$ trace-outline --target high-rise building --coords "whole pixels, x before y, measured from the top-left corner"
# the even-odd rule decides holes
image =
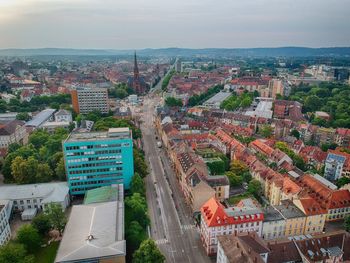
[[[110,185],[123,184],[125,189],[129,189],[132,177],[134,173],[133,158],[133,152],[132,133],[129,128],[111,128],[106,132],[76,133],[71,134],[63,143],[64,158],[68,184],[72,195],[78,195],[83,194],[88,190],[98,187]]]
[[[104,88],[94,88],[80,87],[71,91],[71,95],[73,108],[76,113],[86,114],[93,111],[98,111],[102,113],[108,113],[109,109],[108,98],[108,90]]]

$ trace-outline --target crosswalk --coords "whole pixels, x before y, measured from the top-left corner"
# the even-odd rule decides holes
[[[164,244],[168,243],[169,241],[166,239],[158,239],[160,240],[156,240],[155,242],[157,245]]]

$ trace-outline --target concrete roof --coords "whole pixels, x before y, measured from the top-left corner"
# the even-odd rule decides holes
[[[69,188],[68,187],[67,182],[56,182],[52,183],[31,184],[19,185],[4,185],[0,186],[0,199],[16,200],[20,199],[24,199],[43,198],[43,203],[58,202],[64,202],[65,198],[69,192]]]
[[[220,92],[216,94],[203,103],[204,104],[209,104],[220,103],[222,102],[227,98],[233,94],[230,92],[226,92],[220,91]]]
[[[107,186],[101,187],[87,191],[84,198],[84,204],[88,204],[105,202],[114,201],[122,201],[123,199],[123,184],[118,184],[117,187],[111,186]]]
[[[96,203],[94,204],[73,206],[72,211],[65,229],[62,241],[61,242],[56,257],[55,262],[68,262],[82,260],[93,259],[112,256],[125,256],[126,250],[126,243],[124,239],[124,203],[115,201],[117,202]]]

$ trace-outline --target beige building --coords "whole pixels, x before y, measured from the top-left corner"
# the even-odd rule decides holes
[[[18,120],[14,120],[1,124],[0,125],[0,148],[8,148],[9,145],[13,143],[18,143],[23,144],[27,143],[28,138],[28,134],[26,130],[25,123],[22,121]]]
[[[315,200],[309,197],[305,198],[297,199],[293,200],[293,202],[306,216],[303,233],[306,235],[307,234],[319,233],[323,232],[326,219],[327,211],[320,206]]]

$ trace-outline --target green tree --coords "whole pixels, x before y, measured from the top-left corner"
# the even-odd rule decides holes
[[[132,194],[135,193],[139,193],[143,196],[145,196],[145,187],[143,179],[142,179],[138,173],[135,173],[133,177],[132,178],[130,189]]]
[[[350,178],[346,177],[342,177],[338,179],[336,183],[336,184],[338,187],[339,188],[345,185],[350,183]]]
[[[24,245],[12,242],[9,242],[9,243],[1,247],[0,248],[0,262],[5,263],[35,263],[34,256],[27,256],[27,252],[24,246]]]
[[[271,126],[269,125],[263,125],[259,130],[259,134],[263,136],[264,138],[268,138],[271,137],[273,130]]]
[[[300,134],[298,130],[294,129],[291,131],[291,136],[292,136],[298,139],[300,138]]]
[[[34,228],[36,228],[39,234],[44,237],[45,236],[46,236],[51,229],[51,224],[49,218],[46,214],[42,213],[41,213],[34,218],[31,223],[32,224]]]
[[[147,212],[147,206],[146,199],[139,193],[135,193],[131,196],[126,198],[125,201],[125,205],[131,209],[133,213],[133,219],[138,222],[142,227],[146,227],[149,223],[149,218]]]
[[[253,179],[249,182],[248,187],[248,192],[254,196],[255,198],[259,199],[262,193],[262,188],[261,184],[258,180],[254,179]]]
[[[29,121],[31,118],[31,116],[26,112],[21,112],[17,114],[16,117],[17,120]]]
[[[12,161],[11,168],[12,174],[14,179],[16,183],[21,184],[31,183],[35,181],[34,178],[35,178],[38,165],[38,161],[31,157],[26,160],[20,156],[18,156]]]
[[[138,149],[134,148],[133,151],[134,162],[134,166],[135,172],[139,174],[142,178],[146,177],[148,173],[148,167],[144,159],[144,157],[140,151]]]
[[[346,231],[350,232],[350,215],[348,215],[345,217],[344,224]]]
[[[48,140],[50,136],[48,132],[40,129],[37,130],[36,130],[30,135],[29,139],[29,143],[33,145],[36,149],[40,149]]]
[[[165,100],[165,105],[169,106],[170,107],[176,107],[174,106],[182,107],[183,105],[182,101],[183,100],[172,97],[167,97]]]
[[[133,263],[162,263],[166,260],[164,256],[160,251],[153,240],[152,239],[148,239],[144,241],[143,241],[140,246],[138,250],[134,253],[133,258]]]
[[[57,165],[56,169],[55,167],[55,172],[56,178],[62,181],[64,181],[66,178],[66,174],[65,169],[64,160],[65,159],[61,158]]]
[[[129,225],[126,230],[126,238],[128,246],[128,250],[133,251],[135,251],[140,245],[140,244],[144,239],[144,231],[141,225],[136,221],[132,221]]]
[[[67,222],[67,219],[65,213],[64,213],[61,205],[57,203],[52,203],[48,205],[45,210],[45,213],[47,216],[53,229],[54,229],[58,230],[61,235]]]
[[[53,172],[50,167],[47,163],[41,164],[41,163],[37,165],[36,177],[35,182],[39,182],[41,183],[46,182],[50,182],[53,178]]]
[[[40,247],[41,243],[41,239],[37,229],[35,228],[30,224],[25,224],[20,227],[17,232],[17,236],[16,240],[21,244],[23,244],[26,249],[29,253],[33,253]]]
[[[311,96],[306,97],[304,104],[306,110],[311,111],[315,111],[319,109],[322,105],[322,101],[321,100],[318,96],[314,95],[309,95]]]
[[[225,174],[229,180],[231,186],[237,186],[242,184],[243,180],[244,179],[240,176],[231,171],[226,172]]]
[[[207,162],[207,165],[212,175],[219,175],[224,173],[226,169],[225,168],[225,162],[220,159],[217,161]]]

